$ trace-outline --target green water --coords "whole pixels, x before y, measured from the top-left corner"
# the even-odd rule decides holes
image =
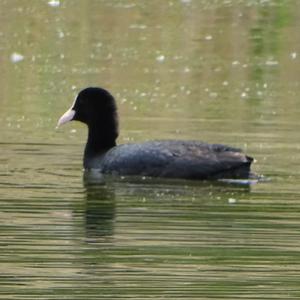
[[[300,49],[299,29],[300,23],[300,1],[216,0],[125,1],[68,0],[57,2],[40,1],[0,0],[0,150],[0,299],[261,299],[300,299],[300,197],[299,188],[300,170],[299,137],[300,94],[299,75]],[[108,88],[116,97],[121,118],[119,143],[157,139],[192,139],[223,143],[242,148],[257,160],[252,169],[269,180],[250,186],[203,182],[156,180],[137,178],[107,178],[101,183],[85,177],[82,168],[82,155],[87,129],[81,124],[73,122],[55,131],[57,119],[69,107],[80,88],[92,85]]]

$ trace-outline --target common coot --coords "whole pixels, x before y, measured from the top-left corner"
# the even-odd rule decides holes
[[[242,153],[239,149],[220,144],[209,144],[198,141],[172,140],[160,140],[129,144],[117,145],[116,140],[118,136],[118,118],[116,102],[113,96],[106,89],[95,87],[90,87],[83,90],[79,93],[71,107],[58,121],[58,126],[72,120],[76,120],[85,123],[88,127],[88,137],[84,153],[84,160],[83,165],[86,170],[93,169],[98,169],[102,174],[147,176],[156,177],[194,179],[201,180],[206,179],[247,178],[251,177],[250,166],[253,160],[252,158]]]

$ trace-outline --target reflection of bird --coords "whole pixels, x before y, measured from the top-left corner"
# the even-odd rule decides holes
[[[219,144],[211,144],[195,141],[169,140],[163,141],[151,141],[143,143],[131,144],[127,144],[116,146],[116,139],[118,135],[118,120],[116,104],[112,95],[107,91],[101,88],[86,88],[79,93],[73,105],[59,120],[58,126],[72,120],[78,120],[88,125],[88,140],[85,148],[84,159],[84,165],[85,169],[99,169],[100,172],[105,174],[128,175],[137,175],[157,177],[196,179],[242,178],[247,178],[251,176],[250,170],[250,166],[253,159],[245,155],[238,149]]]
[[[85,174],[84,179],[84,183],[86,195],[85,209],[86,229],[86,234],[87,238],[93,240],[98,238],[112,236],[113,234],[114,223],[115,213],[115,196],[114,191],[98,180],[99,178],[98,176],[95,182],[95,177],[89,177],[88,174]]]

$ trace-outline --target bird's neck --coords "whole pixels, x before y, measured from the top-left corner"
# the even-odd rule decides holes
[[[88,137],[87,142],[84,153],[84,167],[88,167],[90,161],[102,157],[105,153],[116,145],[117,132],[115,128],[109,127],[111,128],[94,125],[90,125],[92,126],[88,126]]]

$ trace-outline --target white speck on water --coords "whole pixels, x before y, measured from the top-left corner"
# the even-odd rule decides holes
[[[269,60],[264,63],[268,66],[275,66],[279,64],[278,61],[273,60]]]
[[[71,128],[70,133],[76,133],[78,131],[76,129],[72,129]]]
[[[165,56],[164,55],[160,55],[156,57],[156,60],[159,62],[163,62],[165,60]]]
[[[241,63],[238,61],[234,61],[233,60],[232,65],[239,65]]]
[[[63,31],[60,30],[58,33],[58,37],[60,38],[64,38],[65,35]]]
[[[257,96],[262,96],[263,94],[263,92],[259,90],[257,92]]]
[[[238,201],[237,200],[233,198],[229,198],[228,201],[229,204],[234,204]]]
[[[15,52],[11,54],[10,58],[11,62],[16,63],[20,62],[20,61],[24,60],[24,56],[22,54]]]
[[[210,92],[209,96],[212,98],[217,98],[218,97],[218,93],[214,92]]]
[[[181,0],[181,3],[185,4],[189,4],[193,1],[191,0]]]
[[[264,83],[263,86],[265,89],[268,87],[267,83]]]
[[[142,24],[132,24],[128,27],[131,29],[142,29],[142,30],[147,28],[147,26]]]
[[[58,7],[60,5],[60,1],[58,0],[50,0],[49,2],[48,0],[48,5],[52,7]]]
[[[214,38],[210,35],[206,35],[208,36],[205,36],[205,40],[212,40]]]
[[[241,95],[242,98],[245,98],[249,95],[245,92],[243,92]]]
[[[134,3],[129,3],[127,4],[119,4],[115,6],[119,8],[129,9],[133,8],[137,5]]]
[[[65,55],[64,57],[64,54],[60,54],[60,58],[63,59],[64,59]]]
[[[222,86],[228,86],[229,82],[228,84],[228,81],[224,81],[222,84],[224,85]]]
[[[190,95],[191,93],[190,89],[189,91],[188,89],[186,92],[187,95]]]
[[[184,69],[184,73],[189,73],[190,72],[190,68],[189,67],[185,67]]]
[[[137,110],[137,106],[134,106],[133,109],[134,110],[136,111]]]
[[[292,59],[296,59],[297,55],[297,53],[295,52],[291,53],[290,55]]]

